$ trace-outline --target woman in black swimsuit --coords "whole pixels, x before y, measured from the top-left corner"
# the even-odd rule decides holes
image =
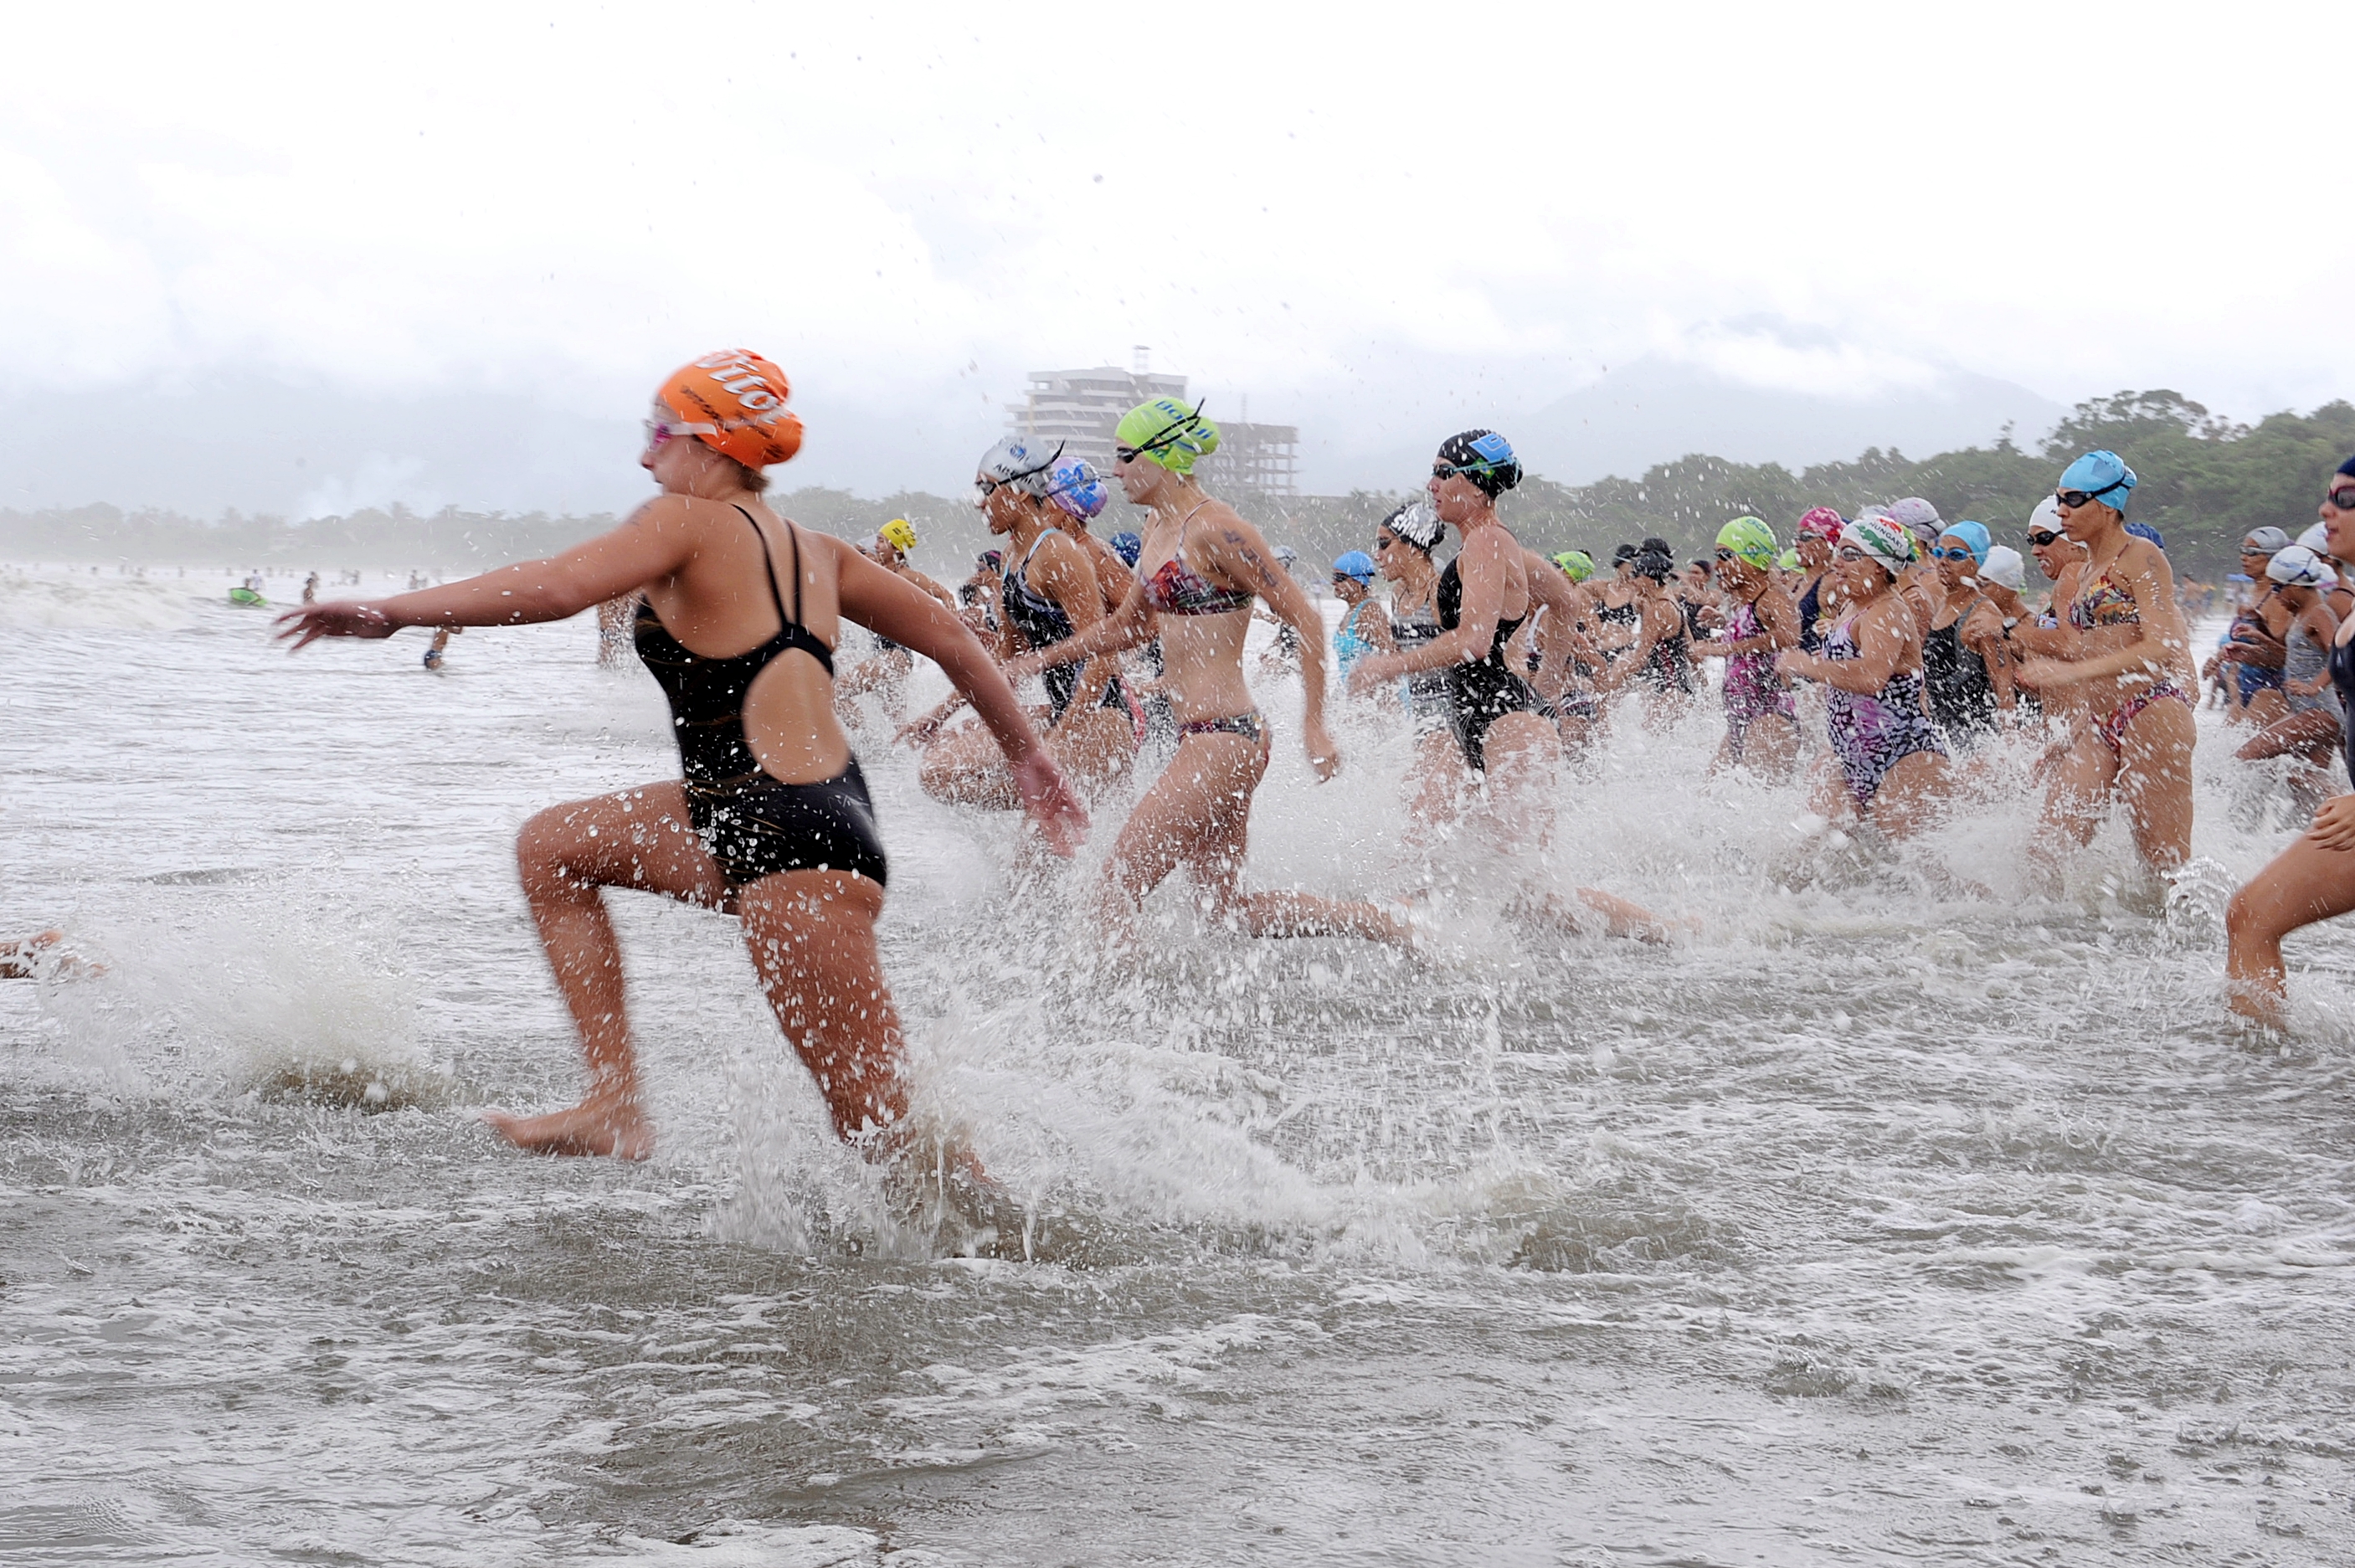
[[[1641,680],[1656,698],[1646,715],[1647,727],[1661,729],[1682,719],[1697,684],[1686,617],[1667,586],[1676,571],[1664,541],[1648,538],[1632,564],[1630,580],[1637,591],[1631,607],[1636,612],[1636,635],[1624,655],[1605,673],[1600,685],[1608,693],[1624,688],[1631,677]]]
[[[1542,850],[1550,836],[1551,762],[1561,754],[1561,741],[1534,688],[1511,667],[1505,648],[1533,604],[1530,572],[1541,568],[1497,516],[1497,498],[1521,478],[1521,468],[1504,436],[1475,429],[1452,437],[1440,447],[1427,488],[1439,520],[1458,529],[1463,547],[1439,576],[1434,599],[1440,635],[1417,647],[1359,658],[1348,681],[1352,692],[1368,693],[1416,671],[1437,670],[1445,678],[1453,746],[1426,747],[1420,756],[1414,810],[1424,822],[1446,821],[1482,785],[1494,794],[1509,850]],[[1581,900],[1604,913],[1613,933],[1657,937],[1664,928],[1646,911],[1611,896],[1580,889]],[[1580,923],[1551,893],[1540,892],[1521,905],[1572,927]]]
[[[1799,558],[1802,576],[1793,591],[1799,615],[1800,651],[1820,654],[1826,631],[1836,617],[1833,605],[1827,602],[1827,579],[1846,519],[1831,507],[1817,507],[1804,514],[1797,524],[1795,549]]]
[[[991,533],[1004,540],[997,597],[1002,616],[996,652],[1001,661],[1065,642],[1105,615],[1096,562],[1082,542],[1056,527],[1050,495],[1061,448],[1039,448],[1029,437],[1008,437],[982,456],[975,476],[978,507]],[[1143,727],[1110,656],[1051,666],[1041,676],[1049,704],[1043,718],[1048,746],[1074,783],[1088,792],[1125,773],[1133,763]],[[986,728],[969,725],[942,736],[941,728],[965,702],[954,692],[929,714],[901,729],[898,738],[926,747],[918,775],[925,793],[945,802],[1011,810],[1022,805],[1004,754]]]
[[[558,620],[643,587],[636,645],[671,705],[685,778],[547,809],[525,824],[517,846],[521,880],[557,983],[578,1029],[591,1082],[580,1104],[548,1115],[486,1117],[510,1141],[535,1151],[646,1157],[654,1145],[628,1026],[619,948],[602,892],[610,886],[651,891],[740,915],[748,952],[781,1026],[816,1079],[838,1133],[873,1158],[894,1157],[911,1143],[901,1031],[880,968],[872,926],[883,904],[886,865],[862,775],[833,712],[830,667],[843,621],[857,622],[936,661],[968,695],[1008,754],[1031,816],[1063,854],[1083,837],[1087,816],[990,658],[951,611],[837,539],[802,531],[762,505],[762,466],[789,459],[799,447],[800,423],[784,407],[786,379],[773,364],[741,351],[712,356],[674,375],[658,396],[642,462],[663,489],[617,529],[556,557],[381,601],[322,603],[283,616],[282,634],[298,648],[321,636],[384,637],[405,626],[512,624]],[[951,1155],[950,1170],[978,1179],[968,1156]]]

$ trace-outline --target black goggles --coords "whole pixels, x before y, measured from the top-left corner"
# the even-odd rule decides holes
[[[2079,490],[2062,490],[2055,492],[2055,498],[2059,505],[2073,510],[2083,507],[2124,486],[2125,481],[2121,480],[2101,489],[2090,491]]]
[[[2047,530],[2031,531],[2027,535],[2028,542],[2034,548],[2047,548],[2068,538],[2064,533]]]

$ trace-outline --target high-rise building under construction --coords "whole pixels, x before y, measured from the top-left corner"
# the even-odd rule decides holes
[[[1087,459],[1109,478],[1116,424],[1129,409],[1156,397],[1185,398],[1187,382],[1183,377],[1103,366],[1090,368],[1030,372],[1026,401],[1009,407],[1011,432],[1042,443],[1061,443],[1067,454]],[[1204,411],[1220,431],[1220,447],[1198,464],[1195,473],[1209,489],[1288,497],[1297,495],[1297,427],[1231,421],[1214,407]]]

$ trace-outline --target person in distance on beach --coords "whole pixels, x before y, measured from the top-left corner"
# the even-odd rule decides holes
[[[547,1115],[487,1115],[499,1134],[527,1150],[645,1158],[654,1148],[627,1014],[620,953],[603,890],[630,888],[738,914],[758,978],[783,1031],[815,1079],[838,1135],[875,1160],[913,1152],[903,1040],[873,935],[885,894],[887,864],[861,771],[835,717],[830,669],[844,621],[859,623],[935,660],[970,699],[1007,752],[1029,813],[1054,849],[1070,854],[1085,831],[1087,816],[989,657],[950,610],[839,540],[803,530],[762,504],[763,467],[791,459],[802,440],[782,370],[746,350],[703,357],[669,377],[656,396],[641,462],[662,488],[618,528],[555,557],[384,600],[325,602],[282,616],[281,636],[298,649],[324,636],[382,638],[407,625],[505,625],[558,620],[642,588],[635,645],[670,702],[685,778],[549,808],[528,820],[517,838],[520,877],[545,952],[579,1034],[590,1081],[580,1104]],[[943,1162],[956,1177],[983,1180],[969,1155],[949,1150]]]

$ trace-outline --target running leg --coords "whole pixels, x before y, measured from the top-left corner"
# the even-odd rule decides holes
[[[808,870],[778,873],[747,885],[738,893],[743,936],[763,990],[787,1040],[806,1065],[825,1099],[837,1134],[873,1157],[890,1147],[886,1133],[903,1120],[908,1107],[903,1040],[896,1008],[883,976],[873,928],[883,906],[884,889],[867,878],[839,871]]]
[[[1204,825],[1187,860],[1214,919],[1231,919],[1253,937],[1352,936],[1406,947],[1412,944],[1411,925],[1364,901],[1337,900],[1297,891],[1242,892],[1240,872],[1246,858],[1251,799],[1267,766],[1267,751],[1237,736],[1196,737],[1238,754],[1232,765],[1245,786],[1213,795]]]
[[[2191,759],[2196,739],[2196,722],[2189,703],[2169,698],[2149,703],[2128,724],[2122,738],[2116,783],[2128,812],[2131,834],[2145,860],[2158,871],[2172,871],[2190,858],[2193,813]]]
[[[602,892],[608,886],[655,892],[706,908],[723,908],[729,895],[723,874],[689,824],[682,784],[668,783],[550,807],[529,818],[517,837],[517,861],[522,885],[559,992],[575,1023],[590,1079],[581,1103],[566,1110],[530,1118],[488,1112],[484,1119],[508,1141],[536,1152],[610,1155],[637,1160],[652,1154],[655,1132],[645,1112],[626,1013],[620,949]]]
[[[2228,1003],[2235,1013],[2276,1029],[2286,1023],[2286,990],[2280,943],[2288,932],[2355,910],[2355,852],[2325,848],[2309,836],[2299,837],[2235,894],[2228,906]]]

